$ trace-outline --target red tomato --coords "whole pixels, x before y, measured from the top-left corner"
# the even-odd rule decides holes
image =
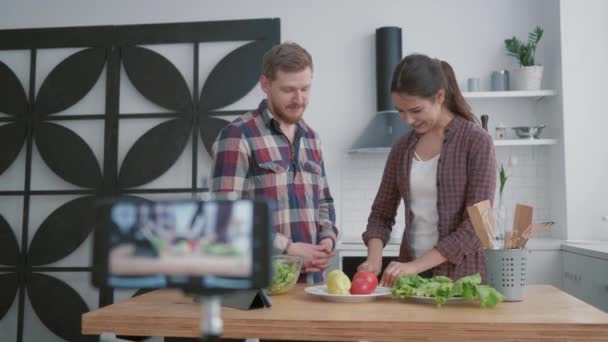
[[[350,292],[351,294],[356,295],[366,295],[372,293],[376,287],[372,285],[374,284],[365,280],[365,279],[360,278],[354,280],[351,285]]]
[[[357,272],[353,278],[353,282],[354,281],[358,279],[362,279],[371,284],[373,288],[372,291],[378,286],[378,279],[376,275],[372,272],[368,272],[362,271],[361,272]]]

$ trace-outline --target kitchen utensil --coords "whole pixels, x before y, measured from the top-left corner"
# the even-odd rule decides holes
[[[496,133],[496,137],[494,137],[498,140],[501,140],[506,138],[506,127],[501,123],[500,122],[496,128],[495,127]]]
[[[525,248],[528,241],[531,237],[540,233],[543,233],[549,230],[555,223],[551,221],[545,221],[547,222],[534,223],[529,225],[524,231],[521,236],[521,239],[519,243],[519,248]]]
[[[468,207],[467,210],[470,219],[476,234],[485,248],[488,249],[493,249],[494,246],[490,239],[495,235],[493,233],[488,231],[483,222],[483,213],[488,209],[492,207],[488,199]]]
[[[268,295],[275,295],[289,292],[294,286],[296,284],[299,277],[303,260],[302,256],[282,255],[276,255],[272,257],[273,277],[271,284],[266,290]]]
[[[476,92],[480,91],[480,79],[478,78],[468,78],[467,83],[469,92]]]
[[[491,90],[494,91],[504,91],[509,90],[509,74],[508,70],[498,70],[491,73]]]
[[[356,295],[348,294],[344,295],[332,294],[328,293],[326,285],[318,285],[314,286],[310,286],[305,288],[305,292],[315,296],[319,297],[324,300],[334,302],[350,303],[354,303],[369,302],[374,300],[379,297],[390,296],[391,292],[391,289],[387,287],[378,286],[373,292],[367,295]]]
[[[503,249],[507,250],[508,249],[512,249],[513,247],[513,232],[509,231],[508,231],[506,232],[505,233],[504,241],[504,245]]]
[[[500,209],[491,207],[484,210],[482,217],[484,226],[491,238],[493,249],[499,249],[503,248],[504,242],[504,228],[502,225],[504,214]]]
[[[517,137],[522,138],[537,139],[539,138],[542,131],[546,126],[547,125],[540,125],[538,126],[524,126],[510,127],[514,130]]]
[[[528,251],[521,249],[506,249],[502,250],[484,250],[486,262],[486,275],[488,284],[506,297],[506,301],[523,301],[527,284],[527,259]]]
[[[488,122],[489,116],[485,114],[483,115],[481,115],[482,128],[487,132],[488,132]]]
[[[513,223],[513,231],[511,243],[511,248],[519,248],[519,241],[523,232],[525,231],[527,227],[531,225],[532,221],[533,213],[533,207],[525,205],[519,203],[516,205]]]

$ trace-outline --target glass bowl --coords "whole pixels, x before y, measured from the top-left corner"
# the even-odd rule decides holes
[[[272,257],[272,268],[273,272],[272,281],[269,287],[266,288],[267,294],[272,295],[284,294],[290,291],[294,286],[299,278],[303,260],[302,256],[278,255]]]
[[[512,127],[512,128],[515,132],[516,136],[519,138],[537,139],[539,138],[542,131],[545,126],[546,125],[542,125],[538,126],[524,126]]]

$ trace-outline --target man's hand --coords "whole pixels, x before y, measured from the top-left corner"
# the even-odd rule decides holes
[[[402,276],[407,275],[414,275],[420,273],[413,262],[405,262],[405,263],[393,261],[385,268],[380,284],[382,286],[393,287],[397,279]]]
[[[319,242],[319,246],[323,246],[326,253],[331,254],[333,251],[334,247],[334,243],[332,239],[330,238],[325,238]]]
[[[286,251],[288,255],[296,255],[304,257],[303,264],[303,273],[315,272],[319,272],[329,267],[330,265],[330,259],[334,254],[331,252],[326,252],[326,246],[309,244],[307,243],[295,242],[290,244]]]

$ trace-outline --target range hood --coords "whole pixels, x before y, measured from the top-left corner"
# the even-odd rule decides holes
[[[395,68],[401,60],[402,56],[402,41],[401,28],[397,27],[381,27],[376,30],[375,38],[376,56],[376,79],[377,101],[377,112],[371,121],[356,141],[352,147],[351,152],[381,151],[385,151],[391,147],[397,140],[412,128],[400,118],[399,114],[395,109],[391,97],[390,86],[393,72]]]

